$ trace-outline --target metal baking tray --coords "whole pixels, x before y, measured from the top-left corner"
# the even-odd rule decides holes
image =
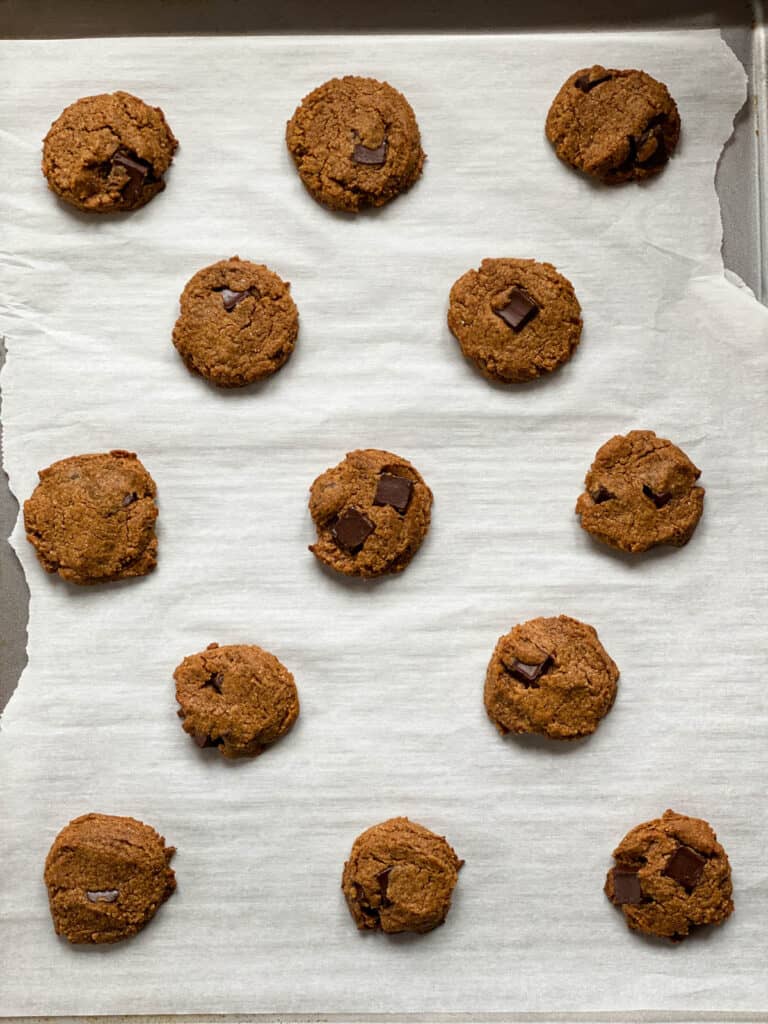
[[[530,7],[500,0],[476,0],[470,7],[458,0],[445,0],[439,5],[417,0],[391,0],[387,5],[356,4],[348,0],[283,0],[280,5],[247,4],[246,0],[134,0],[130,5],[105,4],[96,0],[71,0],[65,5],[51,0],[0,0],[0,37],[10,39],[161,35],[225,35],[297,33],[530,32],[689,28],[718,28],[745,68],[749,80],[747,101],[735,120],[733,134],[722,155],[715,178],[723,221],[723,255],[726,268],[741,278],[764,304],[768,304],[768,37],[762,4],[732,0],[706,5],[690,0],[669,3],[637,0],[617,4],[612,0],[584,0],[579,6],[562,0],[540,0]],[[0,472],[0,709],[5,707],[25,666],[28,590],[20,566],[7,540],[19,511],[4,474]],[[582,1014],[575,1006],[573,1014],[508,1014],[504,1021],[635,1021],[647,1024],[658,1021],[768,1021],[768,1014]],[[150,1017],[88,1018],[109,1021],[199,1024],[209,1020],[230,1024],[272,1020],[272,1016],[185,1015],[181,1017]],[[442,1014],[418,1017],[418,1021],[503,1020],[499,1015],[481,1016]],[[338,1019],[322,1015],[278,1019],[317,1022]],[[379,1014],[358,1018],[394,1023],[395,1017]],[[2,408],[0,404],[0,461],[2,457]],[[0,337],[0,369],[5,355]],[[54,1018],[23,1018],[30,1023]],[[55,1018],[60,1024],[77,1018]]]

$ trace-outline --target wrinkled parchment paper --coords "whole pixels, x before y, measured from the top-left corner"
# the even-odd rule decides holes
[[[234,1012],[749,1010],[765,1008],[768,868],[765,856],[766,726],[766,388],[768,313],[723,274],[714,168],[745,94],[744,72],[715,31],[656,35],[99,40],[0,44],[2,323],[10,355],[2,377],[7,472],[21,501],[33,490],[37,470],[69,454],[120,447],[137,451],[159,485],[160,566],[145,580],[81,590],[44,575],[18,525],[13,539],[30,585],[29,663],[2,722],[1,748],[0,1009],[7,1014]],[[366,73],[402,88],[417,113],[429,159],[421,183],[383,211],[353,219],[324,211],[306,196],[283,145],[284,124],[302,95],[336,73]],[[41,875],[47,847],[68,819],[90,810],[132,815],[155,825],[177,849],[178,891],[137,939],[109,948],[71,948],[53,935]],[[617,705],[591,740],[573,745],[498,738],[481,703],[485,666],[497,637],[519,620],[563,611],[593,624],[622,671]],[[546,382],[512,388],[490,386],[465,363],[444,323],[449,287],[463,271],[497,254],[548,259],[572,280],[584,309],[584,339],[572,362]],[[64,105],[79,96],[123,87],[162,107],[181,143],[165,192],[137,214],[98,219],[68,210],[47,191],[39,171],[40,139]],[[404,576],[367,584],[331,577],[306,550],[314,535],[305,505],[311,480],[350,448],[387,447],[413,460],[435,492],[433,529]],[[630,935],[601,892],[612,849],[630,827],[669,808],[710,819],[732,858],[737,911],[729,923],[674,948]],[[670,85],[685,126],[679,153],[661,177],[644,185],[604,190],[561,167],[542,134],[548,103],[571,70],[594,62],[647,69]],[[289,281],[302,318],[299,344],[288,366],[263,386],[225,394],[188,375],[170,342],[180,289],[197,268],[235,253],[268,264]],[[572,510],[594,452],[609,436],[648,427],[678,443],[702,469],[707,511],[689,547],[629,559],[596,545],[580,529]],[[276,653],[297,677],[303,712],[291,735],[256,761],[232,764],[194,746],[178,725],[171,675],[177,662],[210,641],[259,643]],[[403,813],[446,835],[466,862],[447,925],[424,938],[358,936],[338,890],[342,864],[354,837],[371,823]]]

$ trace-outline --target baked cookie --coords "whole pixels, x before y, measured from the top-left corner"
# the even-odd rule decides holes
[[[180,299],[181,312],[173,331],[173,342],[189,369],[216,385],[227,388],[240,387],[273,374],[287,361],[293,350],[298,333],[298,312],[289,292],[290,286],[265,266],[252,263],[235,256],[198,271],[186,285]]]
[[[298,692],[292,675],[275,656],[255,645],[237,645],[221,646],[213,642],[203,651],[186,657],[175,670],[176,698],[180,706],[178,713],[184,729],[200,747],[218,747],[220,753],[226,758],[253,757],[290,731],[299,714]]]
[[[103,94],[82,98],[67,107],[52,125],[43,142],[42,170],[50,187],[61,199],[83,211],[100,213],[138,209],[166,187],[162,177],[169,168],[178,143],[165,120],[162,110],[150,106],[128,93],[119,91],[112,94]]]
[[[677,107],[666,86],[642,71],[607,69],[599,65],[578,70],[568,78],[553,101],[546,122],[546,134],[560,159],[571,166],[607,184],[644,179],[661,171],[676,148],[680,132],[680,120]]]
[[[692,818],[667,810],[661,818],[648,821],[632,829],[613,852],[616,864],[607,874],[604,890],[609,899],[622,910],[629,928],[643,933],[680,941],[696,926],[723,923],[733,911],[731,875],[728,857],[709,824],[701,819]]]
[[[411,106],[402,94],[386,83],[363,77],[347,76],[328,81],[305,97],[286,126],[287,145],[304,185],[316,201],[332,209],[354,213],[365,207],[381,206],[412,186],[421,174],[425,156],[421,148],[420,132]]]
[[[402,571],[412,559],[425,537],[430,524],[432,493],[416,469],[405,459],[386,451],[367,449],[349,452],[342,463],[324,472],[311,486],[309,509],[317,529],[317,541],[309,548],[319,560],[337,571],[350,576],[373,577]]]
[[[114,449],[108,453],[78,455],[56,462],[39,473],[40,482],[24,505],[24,519],[27,538],[34,546],[39,560],[45,570],[75,584],[91,584],[145,575],[155,567],[158,546],[154,528],[158,510],[155,502],[156,486],[146,469],[133,453]]]
[[[74,819],[58,834],[46,858],[44,874],[55,931],[72,943],[107,943],[119,941],[137,933],[152,919],[158,908],[176,889],[175,874],[168,864],[175,852],[153,828],[132,818],[92,813]]]
[[[668,440],[657,437],[653,431],[634,430],[625,436],[614,436],[600,448],[585,479],[586,490],[577,501],[576,512],[581,518],[581,526],[595,538],[623,551],[639,553],[661,543],[681,547],[690,539],[703,512],[704,488],[695,485],[701,472],[682,451]]]
[[[594,627],[560,614],[556,617],[532,619],[516,626],[498,640],[487,670],[484,693],[486,711],[500,733],[539,733],[553,739],[572,739],[592,734],[615,701],[619,671],[601,644]]]
[[[569,359],[579,342],[582,329],[581,309],[571,283],[550,264],[528,259],[483,259],[479,270],[470,270],[455,282],[450,293],[448,324],[466,357],[474,362],[486,378],[503,382],[525,382],[555,370]]]
[[[407,932],[425,933],[443,923],[450,908],[452,895],[463,863],[445,839],[405,817],[396,817],[371,827],[356,838],[343,872],[342,889],[351,914],[358,928],[390,933]]]

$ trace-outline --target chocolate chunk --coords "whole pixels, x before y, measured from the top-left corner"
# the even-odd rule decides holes
[[[607,74],[595,79],[590,79],[588,75],[584,75],[575,80],[574,85],[584,93],[588,93],[597,86],[612,79],[613,75]]]
[[[358,143],[354,147],[352,158],[355,163],[374,166],[380,166],[384,164],[386,160],[387,143],[385,139],[377,148],[372,149]]]
[[[367,896],[362,886],[357,883],[353,883],[353,887],[355,891],[355,896],[360,910],[365,916],[378,919],[379,915],[378,908],[371,907],[367,902]]]
[[[517,659],[513,659],[511,666],[505,666],[508,672],[516,679],[521,682],[527,687],[532,687],[537,685],[537,680],[543,675],[552,667],[553,661],[551,655],[547,655],[545,659],[541,662],[536,664],[525,663]]]
[[[590,495],[592,498],[595,504],[601,504],[616,497],[614,494],[602,486],[600,486],[596,492]]]
[[[396,509],[400,514],[404,514],[408,506],[411,497],[413,486],[412,482],[404,477],[387,473],[382,473],[379,478],[374,499],[374,505],[389,505]]]
[[[512,291],[507,305],[499,309],[494,309],[493,312],[503,320],[513,331],[518,332],[538,314],[539,308],[535,301],[523,290],[515,287]]]
[[[204,733],[193,733],[192,737],[197,746],[201,748],[216,747],[221,745],[224,741],[223,737],[220,737],[214,740],[208,735]]]
[[[657,509],[663,508],[672,499],[672,495],[668,492],[664,492],[660,494],[655,493],[649,486],[643,484],[643,494],[652,501]]]
[[[387,897],[388,882],[392,867],[390,866],[377,874],[375,877],[378,884],[381,890],[381,906],[385,908],[391,906],[391,902]]]
[[[231,312],[239,303],[253,293],[249,289],[242,291],[234,291],[225,287],[214,289],[214,290],[220,292],[222,297],[222,301],[224,308],[227,312]]]
[[[617,170],[624,172],[635,166],[650,167],[664,163],[669,159],[660,125],[666,120],[665,115],[659,115],[649,121],[649,128],[638,137],[628,135],[628,155],[624,161]]]
[[[118,898],[119,894],[119,890],[102,890],[100,891],[87,891],[86,894],[89,901],[96,903],[100,902],[107,903],[114,903]]]
[[[112,164],[124,168],[130,178],[122,190],[124,198],[131,204],[137,201],[141,196],[145,182],[151,170],[150,165],[131,155],[126,150],[119,150],[112,156]]]
[[[667,863],[663,873],[686,888],[689,892],[697,885],[707,860],[691,848],[685,845],[680,845],[670,858]]]
[[[642,895],[640,883],[637,873],[639,868],[630,865],[620,864],[612,869],[613,891],[612,902],[618,905],[628,904],[637,905],[642,902]]]
[[[331,534],[337,545],[351,554],[357,553],[362,547],[368,536],[374,532],[375,527],[366,516],[354,508],[348,508],[342,512],[331,528]]]
[[[662,129],[668,119],[666,114],[659,114],[650,119],[646,129],[635,141],[635,161],[638,165],[651,166],[666,162],[668,155]]]
[[[132,492],[124,497],[122,501],[122,507],[125,508],[138,501],[138,493]]]
[[[215,674],[212,674],[203,684],[201,688],[205,688],[209,687],[215,690],[218,694],[222,694],[222,686],[224,678],[223,673],[219,673]]]

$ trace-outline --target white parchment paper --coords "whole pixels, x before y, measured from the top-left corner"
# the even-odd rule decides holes
[[[137,451],[159,485],[160,566],[145,580],[81,590],[44,575],[18,525],[13,538],[30,586],[29,664],[1,724],[0,1012],[17,1013],[480,1011],[764,1010],[768,873],[765,849],[768,702],[765,681],[767,311],[723,276],[714,168],[746,92],[743,70],[715,31],[656,35],[105,40],[0,44],[2,319],[10,355],[2,377],[7,472],[21,501],[34,489],[37,470],[69,454],[121,447]],[[335,73],[366,73],[402,88],[416,111],[429,159],[421,183],[384,210],[354,219],[326,212],[306,196],[283,145],[284,124],[302,95]],[[71,948],[53,935],[41,875],[47,848],[66,821],[92,809],[147,820],[177,846],[178,890],[140,937],[112,948]],[[497,637],[519,620],[563,611],[593,624],[622,671],[617,705],[592,739],[574,746],[498,738],[481,702],[485,666]],[[444,323],[449,287],[464,270],[496,254],[548,259],[572,280],[584,308],[584,339],[572,362],[546,382],[511,388],[489,386],[462,358]],[[64,105],[79,96],[123,87],[162,107],[181,143],[165,192],[137,214],[99,219],[68,210],[47,191],[39,171],[40,139]],[[405,575],[369,585],[332,577],[306,551],[314,536],[305,503],[312,479],[351,448],[387,447],[413,460],[435,492],[433,529]],[[669,808],[710,819],[732,858],[737,911],[727,924],[673,948],[631,935],[601,892],[612,849],[630,827]],[[302,318],[299,343],[290,363],[268,384],[225,394],[188,375],[169,340],[181,287],[197,268],[233,254],[267,263],[289,281]],[[670,85],[685,126],[679,153],[657,181],[613,190],[596,187],[559,164],[542,133],[549,102],[570,71],[594,62],[647,69]],[[646,427],[678,442],[703,470],[706,514],[688,547],[627,558],[592,543],[572,512],[594,452],[610,435]],[[303,712],[291,735],[255,762],[227,764],[213,751],[199,751],[179,728],[171,675],[179,659],[211,642],[256,642],[275,652],[296,675]],[[354,837],[371,823],[403,813],[446,835],[466,862],[447,925],[422,939],[358,935],[338,890],[342,865]]]

